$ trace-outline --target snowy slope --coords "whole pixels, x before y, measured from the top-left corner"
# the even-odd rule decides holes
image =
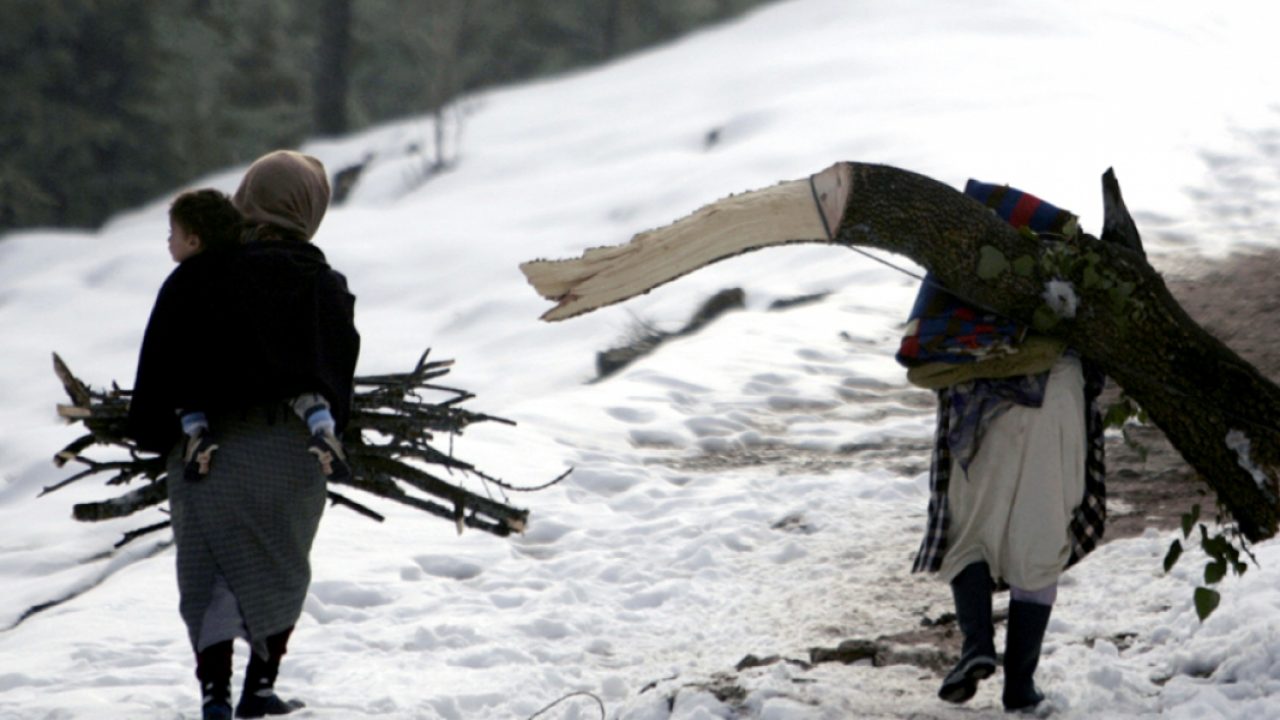
[[[916,281],[845,249],[800,246],[761,251],[704,270],[622,305],[552,326],[536,320],[546,306],[522,280],[519,261],[570,256],[668,222],[726,194],[804,176],[841,159],[895,164],[958,186],[969,176],[1021,186],[1076,212],[1093,232],[1101,221],[1099,174],[1114,166],[1157,268],[1189,273],[1197,259],[1275,243],[1280,189],[1280,95],[1272,37],[1280,12],[1264,1],[1185,2],[789,0],[651,52],[570,76],[486,93],[467,102],[458,169],[411,188],[418,161],[405,149],[432,136],[423,118],[305,147],[335,170],[372,152],[374,161],[347,205],[331,210],[316,241],[351,280],[364,342],[360,373],[406,370],[425,346],[458,363],[449,381],[478,394],[471,408],[518,420],[519,428],[474,426],[454,445],[458,455],[509,481],[534,485],[574,466],[569,482],[513,501],[533,509],[529,533],[506,541],[386,506],[383,526],[334,508],[324,520],[314,555],[314,583],[279,686],[309,702],[309,718],[525,718],[565,694],[583,690],[600,698],[610,719],[999,717],[998,683],[988,683],[968,708],[948,708],[934,698],[938,677],[913,666],[772,665],[741,674],[745,697],[737,711],[701,689],[749,653],[804,658],[809,647],[900,632],[949,609],[946,587],[907,573],[923,520],[931,398],[908,387],[891,357]],[[100,582],[95,589],[0,633],[0,718],[194,718],[199,707],[189,651],[178,615],[172,551],[151,540],[112,560],[87,560],[140,521],[83,526],[67,519],[72,502],[108,495],[96,481],[36,500],[41,488],[65,477],[48,458],[75,435],[51,413],[62,392],[48,366],[55,349],[88,381],[131,383],[139,340],[155,292],[167,271],[165,198],[117,217],[100,232],[19,232],[0,240],[0,328],[8,343],[0,365],[0,626],[9,627],[26,608]],[[1039,675],[1058,717],[1280,717],[1280,545],[1257,547],[1261,569],[1230,582],[1217,615],[1200,626],[1190,605],[1200,563],[1191,554],[1167,577],[1159,564],[1171,537],[1156,533],[1107,545],[1065,578]],[[733,285],[746,289],[748,306],[601,383],[590,384],[594,353],[617,343],[639,319],[674,331],[706,295]],[[581,695],[541,717],[598,718],[596,701]],[[822,302],[769,312],[772,300],[829,291]],[[233,190],[242,166],[197,182]]]

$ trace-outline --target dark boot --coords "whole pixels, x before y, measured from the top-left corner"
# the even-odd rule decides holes
[[[992,616],[992,599],[993,585],[987,563],[977,562],[966,567],[951,583],[958,624],[963,635],[961,659],[944,680],[938,694],[941,699],[954,703],[965,703],[975,695],[979,681],[988,678],[995,672],[996,662]]]
[[[235,711],[235,718],[261,718],[265,716],[284,715],[306,706],[300,700],[283,701],[274,691],[274,683],[277,677],[281,660],[286,651],[288,639],[293,629],[292,628],[267,638],[268,657],[262,658],[256,653],[252,653],[246,672],[242,694]]]
[[[1007,642],[1004,660],[1005,676],[1003,703],[1007,711],[1032,709],[1045,698],[1034,684],[1033,678],[1040,656],[1042,643],[1052,607],[1048,605],[1012,600],[1009,607]]]
[[[202,720],[232,720],[232,711],[230,701],[230,684],[232,673],[233,642],[229,640],[210,646],[196,655],[196,675],[201,687],[202,703]]]

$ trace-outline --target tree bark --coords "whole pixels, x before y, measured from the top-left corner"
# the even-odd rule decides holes
[[[621,6],[622,0],[606,0],[605,4],[604,17],[601,28],[601,34],[600,53],[602,61],[606,61],[618,55],[618,48],[620,32]]]
[[[316,131],[323,135],[341,135],[349,130],[348,103],[353,20],[351,0],[324,0],[320,5],[320,26],[316,72],[314,76],[314,118]]]
[[[765,246],[797,242],[824,242],[876,248],[912,258],[955,295],[1061,338],[1104,369],[1146,412],[1184,457],[1208,482],[1251,542],[1274,536],[1277,528],[1277,481],[1280,464],[1280,389],[1184,313],[1139,248],[1082,234],[1077,241],[1048,242],[1015,230],[980,203],[950,187],[917,173],[881,165],[841,162],[809,178],[735,196],[703,208],[670,226],[638,235],[626,246],[592,249],[577,260],[526,262],[521,268],[539,293],[560,303],[543,318],[559,319],[632,297],[716,260]],[[1052,281],[1069,284],[1076,299],[1074,313],[1052,310],[1045,296]],[[689,242],[712,248],[701,254],[689,251]]]

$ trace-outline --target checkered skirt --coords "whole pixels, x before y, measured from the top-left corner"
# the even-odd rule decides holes
[[[180,596],[180,611],[194,648],[197,644],[202,621],[210,603],[216,573],[224,577],[238,603],[252,645],[265,655],[265,638],[293,626],[300,616],[310,581],[309,554],[326,501],[326,483],[313,456],[307,452],[307,430],[300,420],[282,404],[277,408],[259,408],[249,412],[227,416],[210,415],[211,429],[220,446],[214,455],[209,475],[196,483],[183,480],[180,449],[170,455],[168,476],[170,503],[177,553],[177,573]]]

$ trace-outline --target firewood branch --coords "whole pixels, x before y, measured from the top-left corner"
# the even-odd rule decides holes
[[[528,510],[511,506],[504,499],[489,498],[422,469],[429,466],[442,467],[449,473],[472,478],[484,488],[532,490],[505,483],[433,444],[440,436],[453,437],[475,423],[488,422],[515,426],[513,421],[459,407],[474,394],[435,382],[450,372],[453,360],[431,361],[427,350],[409,372],[355,377],[355,396],[344,442],[354,477],[338,484],[454,522],[460,528],[471,527],[502,536],[522,532],[528,521]],[[130,393],[113,384],[110,390],[97,390],[76,377],[61,358],[54,354],[54,369],[72,403],[59,406],[59,414],[70,423],[79,423],[89,430],[55,454],[54,461],[60,468],[73,461],[86,467],[69,477],[42,490],[42,496],[90,476],[108,473],[107,485],[128,484],[142,477],[147,484],[105,501],[75,505],[73,515],[79,521],[97,521],[127,516],[167,501],[166,459],[139,451],[124,433]],[[363,503],[330,489],[329,501],[381,523],[386,517]],[[96,445],[126,450],[127,459],[98,460],[88,454]],[[128,532],[118,546],[168,526],[167,520]],[[408,491],[436,497],[444,504],[413,495]]]

